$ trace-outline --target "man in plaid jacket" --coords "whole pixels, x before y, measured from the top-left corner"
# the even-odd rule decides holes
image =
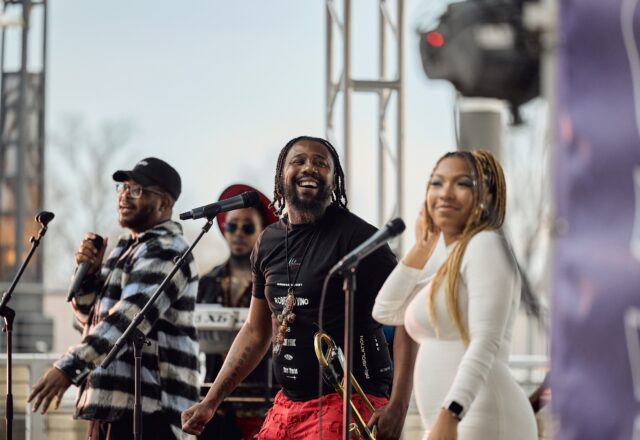
[[[130,231],[129,235],[122,237],[102,266],[107,242],[98,250],[92,243],[93,235],[87,233],[76,254],[76,262],[90,264],[89,273],[72,303],[77,319],[84,324],[82,343],[70,348],[34,386],[28,400],[44,414],[54,400],[57,408],[66,389],[73,383],[79,386],[76,416],[91,421],[88,440],[133,439],[133,407],[134,403],[133,348],[128,345],[106,369],[100,367],[101,362],[119,337],[173,267],[175,258],[180,256],[188,247],[179,224],[171,220],[173,204],[181,192],[181,177],[169,164],[156,158],[142,159],[131,171],[118,171],[112,176],[117,183],[119,223]],[[198,343],[193,317],[197,288],[197,268],[191,256],[186,264],[174,276],[139,327],[150,343],[143,348],[141,377],[142,383],[143,439],[176,439],[184,436],[180,428],[180,412],[198,400]]]

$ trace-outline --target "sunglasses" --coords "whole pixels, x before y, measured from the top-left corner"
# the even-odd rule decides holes
[[[245,235],[251,235],[255,233],[256,227],[254,223],[243,223],[240,228]],[[229,233],[233,233],[237,231],[239,227],[237,223],[224,223],[224,231]]]

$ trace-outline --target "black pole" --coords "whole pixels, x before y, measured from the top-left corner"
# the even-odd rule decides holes
[[[202,228],[200,233],[193,243],[175,263],[174,268],[165,278],[147,302],[140,312],[135,315],[132,321],[116,342],[101,364],[101,368],[106,369],[119,353],[126,343],[131,343],[134,347],[134,417],[134,440],[141,440],[143,428],[142,423],[141,390],[141,352],[143,345],[147,342],[145,335],[137,328],[145,317],[147,312],[163,292],[166,286],[184,263],[204,234],[208,232],[212,225],[214,217],[207,218],[207,222]]]
[[[7,344],[7,359],[6,374],[7,390],[5,403],[6,437],[7,440],[12,440],[13,414],[12,375],[12,342],[13,324],[15,316],[15,311],[7,306],[16,287],[19,281],[41,240],[47,230],[47,226],[43,223],[37,237],[33,237],[29,238],[32,245],[28,254],[14,278],[8,290],[4,293],[0,302],[0,315],[4,320],[3,332],[6,334]]]
[[[343,375],[344,384],[343,413],[343,440],[350,440],[350,435],[349,428],[351,421],[351,409],[350,404],[352,397],[352,389],[351,376],[353,361],[353,352],[352,348],[353,338],[353,320],[354,300],[356,288],[356,266],[344,272],[344,280],[343,284],[344,296],[344,349],[345,361]]]
[[[12,383],[12,341],[13,323],[15,316],[15,312],[11,309],[5,306],[4,310],[2,311],[5,324],[2,330],[5,332],[7,341],[7,357],[6,376],[7,390],[5,403],[6,440],[12,440],[13,414],[14,404],[13,406]]]
[[[134,439],[141,440],[143,432],[142,416],[141,389],[141,370],[142,350],[144,345],[149,343],[143,333],[136,328],[134,328],[131,333],[131,339],[134,349],[134,383],[135,387],[134,398],[134,419],[133,423]]]
[[[24,228],[26,218],[25,214],[29,195],[26,190],[27,186],[27,156],[28,152],[27,129],[27,111],[28,75],[27,65],[28,63],[28,36],[30,24],[31,0],[22,0],[22,21],[20,65],[19,75],[20,81],[19,85],[18,106],[17,137],[17,174],[15,202],[16,204],[15,214],[16,212],[15,233],[15,237],[22,237],[26,234]],[[20,239],[15,241],[15,249],[16,255],[21,255],[23,251],[23,243]]]

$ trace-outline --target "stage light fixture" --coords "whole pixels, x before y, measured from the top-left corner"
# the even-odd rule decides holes
[[[450,4],[434,28],[420,32],[420,50],[424,72],[430,79],[444,79],[450,81],[463,96],[495,98],[506,100],[510,105],[515,123],[521,122],[517,107],[540,94],[540,57],[541,49],[539,32],[526,29],[523,20],[523,1],[510,0],[468,0]]]

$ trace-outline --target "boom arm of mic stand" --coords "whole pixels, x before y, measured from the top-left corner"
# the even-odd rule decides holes
[[[107,368],[110,363],[114,360],[124,345],[128,342],[130,334],[136,329],[145,317],[147,312],[151,308],[166,286],[171,280],[175,274],[182,266],[186,260],[205,233],[207,233],[213,224],[213,217],[207,218],[207,222],[202,228],[201,232],[193,243],[175,263],[174,267],[161,283],[142,309],[134,317],[129,325],[118,339],[110,351],[101,363],[101,368]]]
[[[42,238],[45,234],[47,230],[47,226],[42,226],[39,232],[37,237],[31,237],[32,246],[25,260],[21,266],[18,272],[14,278],[12,283],[8,290],[4,293],[0,302],[0,311],[4,309],[10,300],[14,290],[17,284],[29,263],[32,257]]]
[[[201,232],[193,243],[175,263],[174,267],[161,283],[142,309],[134,317],[132,321],[103,360],[101,364],[101,368],[107,368],[119,353],[124,345],[129,342],[133,345],[134,351],[134,405],[133,436],[134,440],[141,440],[143,435],[142,416],[141,389],[141,369],[142,349],[144,344],[147,343],[146,336],[137,328],[150,308],[163,292],[166,286],[184,263],[204,234],[208,232],[212,225],[214,216],[207,217],[207,222],[202,228]]]

